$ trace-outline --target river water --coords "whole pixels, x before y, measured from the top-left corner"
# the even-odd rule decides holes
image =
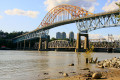
[[[50,78],[59,78],[64,77],[58,72],[65,72],[70,74],[68,75],[73,75],[78,74],[80,73],[80,69],[87,67],[88,67],[92,70],[96,69],[97,70],[101,70],[97,68],[96,68],[95,64],[85,64],[85,58],[88,57],[88,58],[93,57],[95,59],[97,56],[98,58],[98,60],[111,59],[109,58],[115,57],[119,57],[120,55],[119,53],[90,53],[88,54],[84,53],[66,52],[57,52],[51,51],[47,52],[29,51],[5,51],[1,50],[0,53],[0,80],[42,80]],[[73,67],[69,66],[68,65],[72,63],[76,64]],[[48,73],[48,75],[43,74],[45,73]],[[77,72],[75,73],[70,73],[72,72]]]

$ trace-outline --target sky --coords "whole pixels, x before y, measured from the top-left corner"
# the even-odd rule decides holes
[[[116,2],[120,2],[120,0],[0,0],[0,30],[7,32],[20,31],[31,31],[37,28],[45,16],[50,10],[56,6],[63,4],[67,4],[81,7],[88,11],[93,13],[97,13],[104,12],[116,9],[118,9],[118,6],[115,5]],[[116,40],[117,39],[120,37],[120,27],[111,27],[113,28],[108,28],[100,29],[89,32],[90,36],[90,38],[107,38],[108,33],[109,34],[113,34]],[[55,28],[49,30],[49,33],[50,37],[56,37],[56,32],[66,32],[68,38],[68,36],[69,32],[73,31],[75,33],[75,37],[78,32],[77,27],[75,23],[71,23],[73,24],[70,24],[59,26]]]

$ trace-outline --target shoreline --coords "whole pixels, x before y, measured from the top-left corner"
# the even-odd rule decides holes
[[[101,79],[92,79],[92,77],[86,75],[89,75],[87,74],[98,72],[98,71],[90,71],[91,72],[88,71],[87,73],[81,74],[76,75],[72,76],[65,77],[56,79],[45,79],[48,80],[120,80],[120,69],[114,68],[109,68],[108,71],[99,71],[101,73],[102,75]]]
[[[97,62],[96,65],[97,68],[102,69],[97,71],[98,70],[91,70],[88,68],[80,69],[80,73],[82,69],[83,70],[81,74],[77,74],[73,76],[70,76],[66,73],[63,74],[64,77],[59,79],[47,79],[50,80],[95,80],[93,79],[98,80],[98,79],[102,80],[100,79],[105,80],[120,80],[120,57],[118,58],[115,57],[111,59],[108,59],[100,61]]]

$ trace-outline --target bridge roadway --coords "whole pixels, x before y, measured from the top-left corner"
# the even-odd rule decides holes
[[[117,15],[119,15],[120,11],[120,10],[114,10],[116,11],[104,12],[92,15],[90,15],[76,19],[72,19],[58,22],[55,23],[47,26],[44,26],[40,28],[34,30],[28,33],[15,37],[14,39],[21,37],[34,32],[47,30],[55,27],[67,24],[72,23],[74,23],[78,21],[80,22],[84,20],[88,20],[93,19],[93,20],[98,17],[102,17],[109,16],[112,14]]]
[[[49,41],[48,36],[49,38],[48,34],[48,30],[55,27],[67,24],[74,23],[76,22],[77,27],[79,31],[79,33],[77,35],[76,47],[76,51],[79,52],[81,48],[81,36],[84,36],[85,37],[85,41],[84,48],[85,49],[89,48],[89,43],[88,34],[81,34],[81,32],[89,33],[87,32],[101,28],[109,27],[118,26],[120,25],[119,21],[116,19],[119,19],[115,16],[119,15],[120,11],[120,10],[116,10],[108,12],[104,12],[96,14],[93,14],[87,11],[82,8],[76,6],[68,5],[61,5],[59,6],[58,6],[49,11],[40,24],[38,28],[28,33],[18,36],[13,39],[13,42],[17,43],[17,45],[23,41],[24,41],[24,49],[25,47],[25,41],[27,40],[36,39],[34,38],[39,38],[39,49],[37,50],[41,50],[42,48],[42,43],[44,40],[45,44],[45,49],[49,48],[48,47],[48,39]],[[64,15],[65,14],[62,14],[63,18],[62,19],[59,17],[59,13],[65,12],[63,11],[67,11],[68,13],[68,14]],[[67,18],[65,21],[64,16],[68,17]],[[72,16],[70,17],[72,18],[69,18],[69,14]],[[58,19],[58,21],[54,20],[57,19]],[[59,20],[60,19],[62,20]]]

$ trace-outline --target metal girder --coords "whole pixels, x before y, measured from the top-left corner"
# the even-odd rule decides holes
[[[19,42],[24,40],[28,40],[38,38],[47,38],[47,36],[49,32],[49,30],[44,30],[46,31],[36,31],[29,34],[27,34],[16,39],[13,39],[13,41],[14,43]]]
[[[120,22],[119,22],[117,17],[116,16],[120,14],[108,14],[110,15],[98,16],[93,18],[85,19],[81,20],[83,21],[78,21],[80,20],[76,21],[76,23],[77,27],[80,33],[83,32],[85,32],[86,33],[97,29],[109,27],[115,27],[120,25]]]
[[[28,33],[18,36],[13,39],[14,42],[20,42],[20,41],[32,39],[40,37],[38,38],[46,38],[47,34],[48,36],[49,29],[59,26],[71,23],[75,23],[76,22],[77,27],[80,33],[81,32],[87,33],[89,31],[95,30],[101,28],[111,27],[120,25],[119,21],[118,21],[116,16],[119,15],[120,10],[110,11],[111,12],[106,12],[95,14],[91,13],[87,11],[82,8],[76,6],[68,5],[61,5],[57,6],[49,11],[40,24],[37,29],[34,30]]]
[[[69,5],[65,4],[61,5],[55,7],[49,11],[43,19],[41,23],[40,24],[37,29],[29,33],[25,34],[22,35],[17,37],[14,39],[12,40],[15,42],[19,42],[25,40],[31,39],[39,37],[41,38],[45,38],[46,36],[47,35],[48,35],[49,30],[48,29],[46,30],[40,29],[43,28],[44,28],[55,23],[63,21],[76,19],[86,16],[94,14],[92,13],[91,13],[88,11],[80,7],[76,6]],[[39,29],[41,30],[38,30]]]

